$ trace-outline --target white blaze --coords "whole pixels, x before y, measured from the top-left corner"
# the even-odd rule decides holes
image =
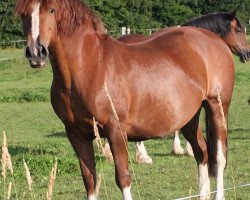
[[[36,42],[39,35],[39,14],[40,8],[40,4],[39,2],[35,4],[34,3],[33,10],[31,16],[31,32],[34,45],[34,52],[36,56],[37,54],[37,49],[35,47]]]

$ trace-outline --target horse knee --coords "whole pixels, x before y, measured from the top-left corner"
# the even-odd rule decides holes
[[[116,170],[116,183],[118,187],[119,187],[121,191],[125,188],[130,186],[131,184],[131,178],[129,172],[126,170],[123,171],[125,172],[119,172],[119,174]]]

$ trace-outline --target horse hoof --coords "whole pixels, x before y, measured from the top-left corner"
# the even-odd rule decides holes
[[[152,158],[147,155],[143,155],[139,154],[140,155],[136,155],[136,159],[137,163],[142,164],[152,164]]]
[[[186,150],[185,153],[185,155],[192,157],[194,157],[193,151],[191,150]]]
[[[184,155],[185,152],[183,148],[181,147],[177,148],[173,148],[172,150],[172,154],[175,155]]]
[[[200,200],[210,200],[210,196],[202,196],[201,195]]]

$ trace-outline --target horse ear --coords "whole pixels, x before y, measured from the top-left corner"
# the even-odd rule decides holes
[[[230,16],[231,20],[235,19],[236,17],[237,10],[235,9],[231,14],[230,12]]]

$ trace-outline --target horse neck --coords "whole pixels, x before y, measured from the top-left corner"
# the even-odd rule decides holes
[[[71,79],[69,67],[69,63],[67,59],[66,58],[63,46],[60,39],[58,38],[51,44],[50,51],[50,59],[53,71],[53,75],[54,79],[53,80],[60,84],[60,87],[65,91],[70,89],[71,87]]]
[[[90,63],[96,59],[91,59],[92,55],[98,56],[98,53],[94,52],[96,49],[100,49],[95,45],[99,44],[99,39],[95,33],[95,31],[84,31],[84,29],[80,29],[72,34],[70,38],[63,35],[59,36],[51,45],[51,53],[50,58],[53,70],[54,81],[57,81],[63,89],[67,91],[71,89],[72,78],[76,72],[75,68],[80,66],[83,71],[85,67],[93,66],[93,63]]]

